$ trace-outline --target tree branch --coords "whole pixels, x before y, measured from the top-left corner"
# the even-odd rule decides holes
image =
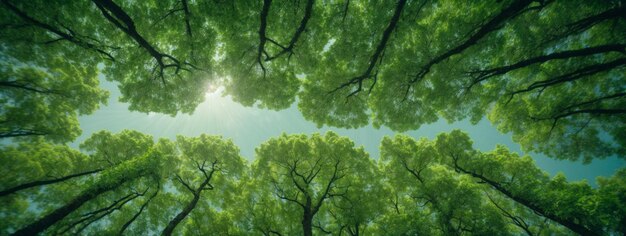
[[[186,32],[189,37],[192,37],[192,32],[190,22],[190,18],[191,14],[188,7],[188,0],[181,0],[182,4],[182,8],[184,12],[185,16],[185,22]]]
[[[570,73],[565,74],[551,79],[539,81],[533,83],[525,89],[518,90],[510,93],[509,103],[516,94],[518,94],[532,91],[538,88],[544,88],[562,83],[574,81],[584,77],[593,75],[602,72],[607,71],[626,65],[626,58],[621,58],[607,63],[597,64],[593,65],[582,68]]]
[[[358,92],[362,91],[363,81],[367,79],[372,77],[372,72],[383,52],[392,33],[396,28],[401,16],[401,14],[406,4],[406,0],[399,0],[396,5],[396,10],[395,8],[394,14],[390,20],[388,25],[384,31],[381,40],[377,46],[373,54],[370,59],[368,66],[363,74],[359,75],[340,85],[340,86],[329,92],[329,94],[333,93],[344,88],[349,87],[353,85],[357,85],[357,89],[349,93],[347,97],[355,96]],[[426,1],[424,1],[420,7],[420,8],[425,5]]]
[[[103,170],[104,169],[95,169],[97,170],[93,170],[74,174],[55,179],[35,181],[27,183],[21,184],[17,186],[4,190],[0,191],[0,197],[16,193],[17,192],[26,189],[36,187],[62,182],[66,180],[72,179],[74,178],[92,174],[97,173]]]
[[[326,198],[330,197],[330,191],[334,183],[334,182],[343,177],[344,176],[338,176],[339,166],[340,162],[341,161],[337,160],[334,166],[334,169],[333,174],[331,178],[325,188],[323,193],[320,197],[317,202],[313,207],[311,211],[312,215],[315,215],[320,208],[323,202]]]
[[[115,201],[108,206],[81,215],[80,219],[65,227],[65,229],[60,232],[60,234],[64,234],[73,228],[81,224],[84,224],[74,233],[77,234],[93,223],[110,214],[117,210],[121,209],[125,204],[131,201],[140,196],[143,196],[148,189],[142,193],[132,193],[125,196]]]
[[[544,209],[544,208],[525,198],[517,195],[511,192],[507,189],[496,182],[484,176],[471,171],[466,170],[458,165],[456,159],[453,164],[454,169],[458,172],[464,173],[481,180],[512,200],[525,206],[539,214],[556,222],[579,234],[584,235],[601,235],[597,232],[595,232],[582,225],[575,222],[570,219],[563,218],[548,211]]]
[[[266,70],[263,64],[262,57],[264,55],[265,51],[265,44],[267,39],[266,34],[267,22],[267,18],[272,1],[273,0],[264,0],[263,3],[262,10],[260,14],[259,40],[259,43],[257,55],[257,62],[260,66],[263,72],[263,78],[265,78],[266,74]]]
[[[521,218],[513,215],[510,213],[505,209],[498,204],[497,203],[489,194],[485,192],[485,194],[492,204],[501,211],[504,216],[510,219],[513,223],[513,224],[517,226],[526,232],[529,236],[533,236],[534,235],[530,229],[529,225]]]
[[[19,83],[20,81],[15,80],[13,81],[0,81],[0,87],[5,87],[10,88],[21,89],[37,93],[46,94],[51,94],[58,95],[64,97],[69,97],[66,95],[61,93],[61,91],[57,90],[38,88],[29,86],[29,84]]]
[[[111,0],[92,0],[100,10],[105,18],[131,38],[153,58],[157,63],[158,75],[156,76],[160,78],[165,85],[164,74],[164,69],[171,67],[175,68],[175,75],[181,70],[189,70],[183,67],[184,64],[174,57],[170,55],[162,53],[159,51],[142,36],[138,32],[132,19],[122,8]],[[166,64],[165,59],[169,59],[172,63]]]
[[[557,52],[528,59],[510,65],[480,70],[471,71],[468,74],[473,77],[472,81],[467,90],[469,90],[475,85],[490,78],[508,73],[508,72],[532,65],[546,62],[551,60],[572,58],[577,57],[591,56],[591,55],[610,52],[617,52],[626,53],[625,44],[610,44],[587,48]]]
[[[36,130],[24,129],[19,128],[15,130],[4,131],[0,131],[0,138],[10,138],[14,137],[33,136],[39,136],[48,135],[50,134],[45,132]]]
[[[190,191],[190,192],[195,194],[195,190],[192,188],[191,188],[189,184],[184,181],[180,175],[176,174],[176,178],[186,189]]]
[[[264,61],[270,61],[275,59],[281,56],[286,53],[290,52],[290,56],[293,52],[293,48],[294,48],[296,43],[301,35],[305,30],[308,22],[311,17],[313,9],[314,1],[315,0],[308,0],[305,9],[305,14],[301,21],[299,26],[290,41],[287,47],[282,47],[282,50],[276,54],[272,56],[267,57]]]
[[[478,28],[478,30],[462,43],[427,62],[413,77],[409,82],[406,89],[404,99],[405,100],[411,87],[411,85],[420,81],[429,73],[431,68],[435,65],[453,56],[462,52],[466,49],[478,43],[478,41],[488,34],[501,28],[505,22],[515,17],[529,5],[534,1],[532,0],[516,0],[499,13],[484,24]]]
[[[30,16],[9,2],[9,0],[2,0],[2,4],[6,6],[9,10],[25,21],[35,26],[46,30],[61,37],[50,42],[62,40],[66,40],[86,49],[93,50],[103,55],[111,61],[115,61],[115,58],[108,52],[100,48],[101,47],[88,42],[86,42],[76,37],[77,35],[67,28],[72,34],[68,34],[58,29],[51,25],[42,22]]]
[[[156,197],[156,196],[160,190],[160,186],[158,184],[156,191],[151,195],[147,201],[143,203],[138,212],[129,220],[123,225],[119,232],[119,235],[123,235],[123,233],[139,216],[144,210],[153,198]]]
[[[581,33],[598,24],[608,20],[622,18],[626,18],[626,9],[623,5],[622,7],[613,8],[598,14],[589,16],[569,24],[562,28],[565,30],[557,35],[554,35],[549,39],[541,44],[546,44],[565,37]]]

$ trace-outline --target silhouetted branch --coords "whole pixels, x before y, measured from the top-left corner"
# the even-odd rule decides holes
[[[453,56],[462,52],[466,49],[478,43],[479,40],[483,38],[488,34],[501,28],[504,24],[504,23],[518,15],[522,11],[534,1],[532,0],[516,0],[491,19],[479,27],[477,31],[474,33],[462,43],[432,59],[425,64],[413,77],[408,83],[403,100],[407,98],[410,89],[413,84],[422,80],[430,71],[433,66]]]
[[[589,56],[602,53],[613,52],[619,52],[626,53],[625,44],[611,44],[609,45],[605,45],[580,49],[557,52],[528,59],[509,65],[487,69],[471,71],[468,74],[473,77],[472,81],[467,90],[471,89],[475,85],[495,76],[502,75],[514,70],[526,67],[535,64],[543,63],[551,60],[572,58],[577,57]]]
[[[46,30],[60,37],[61,38],[56,39],[46,42],[46,44],[57,42],[62,40],[66,40],[86,49],[93,50],[103,55],[111,61],[115,61],[115,58],[108,52],[100,48],[101,46],[86,42],[78,37],[78,35],[73,31],[66,27],[70,34],[64,32],[57,28],[53,26],[40,21],[30,16],[25,12],[21,10],[7,0],[2,0],[2,4],[6,6],[12,12],[25,21],[35,26]]]
[[[103,170],[104,169],[95,169],[97,170],[93,170],[74,174],[54,179],[46,180],[35,181],[27,183],[21,184],[17,186],[4,190],[0,191],[0,197],[11,194],[26,189],[36,187],[63,182],[63,181],[79,177],[92,174],[97,173]]]
[[[616,68],[626,65],[626,58],[622,58],[606,63],[597,64],[585,67],[569,73],[550,79],[539,81],[533,83],[525,89],[517,90],[511,93],[510,94],[509,102],[517,94],[518,94],[532,91],[539,88],[544,89],[547,87],[552,86],[563,83],[573,81],[589,76]]]
[[[406,0],[398,0],[394,14],[390,20],[388,25],[383,33],[382,38],[370,59],[369,64],[363,74],[357,76],[342,84],[338,87],[328,93],[333,93],[341,89],[346,88],[353,85],[357,85],[357,89],[349,93],[347,97],[350,97],[357,94],[358,92],[362,91],[363,81],[372,77],[372,72],[377,63],[382,55],[383,52],[392,33],[396,28],[401,16],[403,9],[406,4]],[[423,7],[426,2],[425,0],[419,8]]]

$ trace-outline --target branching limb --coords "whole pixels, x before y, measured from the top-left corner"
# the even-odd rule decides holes
[[[320,208],[321,207],[324,200],[331,197],[331,190],[333,187],[336,181],[344,177],[344,175],[339,175],[339,166],[341,162],[340,160],[337,160],[333,168],[333,173],[324,190],[322,194],[316,203],[311,210],[312,215],[314,215]]]
[[[133,20],[122,8],[111,0],[92,0],[107,20],[113,24],[131,38],[155,60],[157,64],[153,70],[156,74],[156,78],[160,78],[165,85],[164,72],[165,68],[175,68],[174,74],[178,74],[180,70],[190,71],[183,65],[188,65],[188,63],[183,62],[172,56],[161,52],[154,46],[147,41],[137,30]]]
[[[551,60],[572,58],[577,57],[581,57],[610,52],[617,52],[626,53],[626,44],[611,44],[609,45],[605,45],[580,49],[557,52],[528,59],[510,65],[486,69],[472,71],[468,73],[472,78],[472,81],[466,90],[470,90],[473,86],[493,77],[505,74],[509,72],[535,64],[540,64]]]
[[[149,198],[146,202],[144,202],[137,213],[123,225],[119,232],[119,235],[123,235],[123,233],[139,216],[145,209],[153,198],[157,196],[160,190],[160,186],[158,185],[156,190]]]
[[[511,101],[515,95],[532,91],[536,89],[544,89],[548,87],[567,82],[573,81],[589,76],[606,71],[621,67],[626,65],[626,58],[621,58],[610,62],[588,66],[566,74],[550,79],[539,81],[533,83],[525,89],[517,90],[511,93],[510,92],[510,97],[507,103]]]
[[[188,190],[192,193],[195,193],[195,189],[191,188],[191,187],[185,180],[184,181],[180,175],[176,174],[175,176],[178,182],[180,183]]]
[[[483,181],[494,189],[507,197],[512,200],[525,206],[539,215],[543,216],[558,223],[579,234],[584,235],[600,235],[600,233],[592,231],[583,225],[576,222],[571,219],[562,217],[555,214],[547,210],[533,202],[523,197],[513,193],[499,183],[487,177],[465,169],[457,163],[458,158],[453,157],[453,168],[458,172],[466,174]]]
[[[17,186],[4,190],[0,191],[0,197],[11,194],[15,193],[22,190],[46,185],[53,184],[65,181],[71,179],[87,175],[89,175],[97,173],[103,170],[104,169],[95,169],[97,170],[93,170],[74,174],[58,178],[47,180],[34,181],[32,182],[21,184]]]
[[[342,89],[350,87],[356,85],[357,87],[354,91],[350,92],[347,97],[353,96],[362,91],[363,81],[372,77],[373,75],[372,73],[374,68],[382,55],[383,52],[392,33],[396,28],[401,16],[403,10],[406,4],[406,0],[398,0],[394,14],[390,20],[388,25],[384,31],[381,40],[377,46],[373,54],[370,59],[368,66],[363,74],[359,75],[340,85],[340,86],[329,92],[329,94],[333,93]],[[426,2],[425,0],[421,6],[423,7]]]
[[[0,87],[11,88],[16,89],[20,89],[32,92],[43,94],[49,94],[58,95],[64,97],[68,97],[67,95],[62,93],[62,91],[50,89],[43,88],[39,88],[27,82],[25,83],[22,81],[16,80],[12,80],[14,81],[0,81]]]
[[[282,50],[276,54],[272,56],[268,56],[265,60],[266,61],[270,61],[275,59],[281,56],[286,53],[292,54],[293,53],[293,49],[298,40],[302,34],[305,30],[308,22],[312,15],[314,0],[308,0],[305,8],[305,12],[304,16],[301,21],[298,28],[297,28],[288,45],[289,46],[283,47],[281,46]]]
[[[520,217],[515,216],[502,207],[486,192],[485,193],[485,194],[493,205],[500,210],[503,215],[508,218],[513,222],[513,224],[517,226],[526,232],[529,236],[533,236],[534,235],[530,229],[530,226]]]
[[[0,138],[11,138],[15,137],[32,136],[38,136],[49,135],[49,133],[47,132],[29,129],[25,129],[20,128],[13,130],[4,130],[0,131]]]
[[[595,15],[592,15],[576,21],[569,24],[562,28],[562,32],[558,33],[557,35],[553,35],[547,40],[542,43],[542,45],[548,44],[553,42],[557,40],[565,38],[571,35],[579,34],[586,31],[592,27],[596,25],[606,21],[615,19],[626,18],[626,7],[621,6],[619,7],[613,8]]]
[[[190,18],[191,14],[188,7],[188,0],[181,0],[182,4],[182,8],[185,16],[185,24],[186,32],[189,37],[193,37],[190,23]]]
[[[76,221],[65,227],[66,228],[59,233],[64,234],[75,227],[81,225],[75,233],[79,233],[87,227],[93,223],[114,212],[120,209],[127,203],[133,200],[138,197],[142,196],[146,193],[148,189],[141,193],[134,192],[123,197],[115,201],[108,206],[81,215],[80,219]]]
[[[288,197],[284,189],[280,188],[279,184],[275,181],[273,180],[272,182],[276,191],[276,193],[275,193],[278,198],[291,202],[295,203],[303,208],[307,207],[304,204],[297,200],[299,195],[299,191],[298,193],[297,191],[295,197]]]
[[[265,78],[266,74],[266,69],[263,64],[262,57],[266,52],[265,51],[265,44],[267,40],[266,34],[267,22],[267,18],[272,1],[273,0],[264,0],[263,3],[262,10],[260,16],[259,39],[259,45],[257,51],[257,62],[261,68],[263,72],[263,78]]]
[[[520,12],[533,2],[533,0],[516,0],[491,19],[482,25],[468,38],[464,42],[449,50],[443,53],[424,64],[408,83],[403,100],[406,100],[412,84],[419,82],[428,74],[433,66],[453,56],[463,52],[466,49],[478,43],[478,41],[490,33],[499,29],[508,21],[519,15]]]
[[[66,40],[79,46],[83,48],[95,51],[103,55],[108,59],[115,62],[115,58],[108,52],[103,49],[101,45],[97,45],[87,42],[84,40],[80,39],[78,35],[68,28],[66,28],[70,33],[66,33],[59,29],[53,26],[40,21],[30,16],[25,12],[21,10],[7,0],[2,0],[2,4],[16,15],[22,19],[30,24],[48,31],[60,37],[60,38],[49,41],[46,43],[58,42],[56,41]]]

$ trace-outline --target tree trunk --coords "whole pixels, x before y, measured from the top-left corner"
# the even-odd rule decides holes
[[[167,235],[167,236],[171,235],[176,226],[190,214],[190,213],[195,207],[199,201],[201,192],[204,190],[209,183],[211,179],[212,173],[204,180],[199,187],[192,192],[194,196],[191,202],[187,204],[187,206],[169,222],[165,229],[163,230],[161,235]]]
[[[167,235],[167,236],[171,235],[176,226],[184,219],[185,219],[188,214],[194,209],[197,204],[199,200],[200,196],[199,194],[195,194],[194,197],[190,203],[179,213],[170,221],[164,230],[163,230],[161,235]]]
[[[466,170],[462,168],[455,162],[453,167],[459,171],[466,174],[470,175],[483,181],[487,184],[491,186],[497,191],[503,194],[512,200],[555,222],[556,222],[576,233],[582,235],[601,235],[601,233],[592,231],[583,225],[576,222],[571,219],[567,219],[560,217],[562,216],[555,215],[525,198],[516,195],[510,192],[505,188],[498,183],[486,177],[474,172]]]
[[[154,160],[151,156],[145,156],[138,159],[133,159],[127,162],[132,166],[124,165],[120,165],[112,169],[108,170],[106,175],[101,175],[95,184],[83,191],[75,198],[65,205],[57,209],[40,219],[26,226],[11,235],[36,235],[44,231],[49,227],[61,220],[79,208],[85,203],[97,197],[102,194],[112,190],[125,183],[146,175],[150,173],[148,168]],[[129,169],[131,170],[130,172],[128,167],[133,167]]]
[[[305,212],[302,222],[304,236],[312,236],[312,220],[313,216],[309,214],[308,216]]]
[[[137,178],[141,176],[141,171],[125,178],[118,178],[113,183],[107,184],[107,187],[98,186],[97,184],[93,187],[86,190],[72,200],[67,204],[55,210],[49,214],[17,231],[12,235],[35,235],[40,233],[47,229],[47,228],[61,220],[79,208],[85,203],[97,197],[102,194],[111,190],[124,183]],[[97,182],[101,182],[104,180],[100,180]]]
[[[312,236],[312,222],[313,218],[312,205],[311,198],[307,195],[305,206],[304,204],[303,210],[304,210],[302,222],[303,230],[303,235],[306,236]]]

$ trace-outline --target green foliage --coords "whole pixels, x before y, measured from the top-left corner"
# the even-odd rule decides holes
[[[257,158],[250,167],[239,155],[239,150],[233,143],[218,136],[178,137],[175,141],[164,139],[154,142],[150,136],[135,131],[126,130],[115,134],[105,131],[98,132],[81,144],[84,153],[40,139],[4,147],[0,155],[0,174],[6,177],[0,183],[2,204],[0,219],[3,235],[30,228],[45,234],[104,234],[109,235],[154,233],[195,235],[306,234],[391,235],[518,235],[522,234],[543,235],[603,235],[623,233],[624,197],[624,170],[620,170],[612,178],[598,178],[598,187],[594,188],[585,182],[569,182],[561,173],[551,178],[537,167],[529,156],[521,157],[501,146],[489,152],[475,151],[467,134],[457,130],[439,136],[434,140],[414,139],[405,135],[384,138],[381,143],[381,156],[377,165],[361,147],[355,147],[351,140],[333,133],[306,135],[282,135],[267,141],[256,148]]]
[[[57,178],[93,169],[93,162],[84,154],[65,146],[55,145],[45,142],[41,138],[34,142],[26,142],[15,145],[3,147],[0,151],[0,175],[4,177],[0,181],[0,190],[4,191],[31,182]],[[64,200],[77,192],[73,187],[85,183],[85,179],[71,179],[61,183],[50,185],[46,185],[45,190],[38,188],[27,188],[2,197],[3,203],[0,207],[0,229],[10,229],[26,223],[35,216],[40,214],[51,206],[36,204],[40,201],[52,205],[56,202]]]
[[[392,140],[388,137],[384,139],[381,146],[381,163],[383,170],[388,175],[390,185],[394,187],[397,195],[391,199],[393,204],[401,204],[400,199],[410,200],[411,204],[404,206],[401,213],[399,206],[394,205],[396,212],[392,211],[388,214],[396,214],[400,215],[404,212],[414,212],[419,215],[420,211],[429,213],[432,217],[422,219],[439,230],[424,228],[420,229],[433,234],[452,235],[462,234],[468,232],[479,235],[497,235],[515,231],[511,226],[507,226],[505,219],[501,217],[497,209],[486,200],[483,192],[485,188],[477,184],[471,177],[463,175],[459,176],[450,169],[439,164],[438,156],[434,144],[424,139],[417,141],[405,136],[398,136]]]
[[[73,65],[62,57],[50,58],[46,65],[39,65],[51,69],[43,69],[37,66],[30,66],[26,65],[20,66],[6,62],[0,62],[0,103],[3,104],[0,110],[0,119],[2,123],[0,130],[0,137],[20,137],[24,139],[32,140],[37,136],[43,136],[52,141],[60,143],[68,142],[79,136],[81,132],[77,119],[78,115],[90,114],[107,101],[108,92],[98,88],[98,81],[95,69],[79,65]]]
[[[27,101],[7,89],[1,99],[20,98],[5,104],[23,104],[14,108],[8,105],[3,110],[19,113],[34,108],[29,114],[50,114],[36,120],[25,116],[15,120],[25,122],[2,126],[7,133],[33,129],[59,141],[70,141],[79,133],[73,116],[54,116],[52,112],[89,114],[105,97],[95,81],[95,68],[100,66],[106,79],[118,82],[122,94],[121,101],[130,103],[130,110],[170,114],[191,113],[205,98],[205,92],[224,85],[225,93],[241,104],[277,110],[286,108],[296,101],[304,117],[320,126],[356,128],[372,123],[376,127],[385,126],[397,131],[413,130],[442,118],[450,122],[467,119],[475,123],[486,117],[502,132],[510,132],[524,150],[544,153],[554,158],[589,161],[614,155],[626,157],[624,130],[624,53],[626,42],[620,34],[626,27],[623,1],[539,1],[523,0],[466,2],[457,0],[437,1],[283,1],[208,2],[183,0],[173,1],[34,1],[24,2],[3,0],[0,21],[4,31],[0,35],[3,74],[13,76],[52,73],[50,81],[67,81],[81,89],[52,86],[48,89],[68,91],[68,99],[82,98],[63,106],[55,103],[31,104],[55,96],[51,94],[31,95]],[[13,120],[17,115],[7,113],[2,120]],[[30,68],[38,73],[17,68]]]
[[[615,214],[620,215],[625,213],[612,213],[601,208],[609,205],[618,212],[621,204],[607,196],[616,196],[620,191],[608,194],[601,189],[595,189],[585,182],[568,182],[561,173],[551,178],[537,167],[529,156],[522,157],[501,146],[490,152],[480,152],[472,149],[472,142],[465,133],[455,130],[448,134],[440,134],[433,142],[425,139],[415,140],[407,136],[399,135],[394,138],[384,138],[381,148],[381,160],[387,170],[390,183],[400,190],[408,191],[418,183],[426,185],[418,190],[424,190],[431,194],[439,194],[446,191],[439,189],[428,191],[428,181],[433,178],[437,179],[436,171],[454,171],[462,175],[457,181],[461,181],[465,178],[475,179],[466,183],[477,185],[475,181],[483,185],[469,188],[478,196],[482,195],[483,202],[492,202],[491,210],[500,211],[524,232],[546,233],[563,231],[551,225],[559,224],[579,234],[597,234],[623,232],[619,226],[621,218],[614,218]],[[554,222],[550,224],[543,224],[532,217],[525,219],[515,217],[528,217],[528,209]],[[494,192],[514,203],[508,203],[508,209],[498,200],[493,198]],[[453,197],[457,201],[472,196],[468,191],[461,195]],[[426,202],[435,205],[431,199],[440,199],[440,197],[425,196]],[[431,186],[454,189],[454,187],[441,183]],[[483,189],[484,194],[480,194],[480,189],[488,186],[491,190]],[[612,180],[619,178],[620,170]],[[517,204],[523,206],[526,210],[520,209]],[[486,215],[479,219],[490,219]],[[464,213],[477,211],[465,210]],[[604,181],[608,181],[600,178],[600,184]],[[450,180],[447,184],[454,182]]]
[[[256,149],[257,159],[252,168],[252,175],[257,179],[254,183],[256,188],[268,189],[254,195],[259,197],[258,201],[264,204],[272,204],[274,208],[285,209],[289,225],[298,225],[299,221],[303,227],[297,228],[282,225],[274,222],[266,222],[257,229],[262,233],[267,234],[274,231],[284,234],[305,234],[310,233],[314,227],[322,232],[329,230],[339,232],[361,226],[361,232],[372,221],[377,209],[375,199],[383,192],[378,191],[380,185],[374,163],[361,148],[355,148],[353,142],[332,132],[328,132],[324,135],[314,134],[309,137],[305,135],[285,135],[269,140]],[[254,206],[249,214],[256,215]],[[261,218],[267,214],[262,210]]]
[[[94,160],[102,165],[107,165],[114,166],[126,160],[140,156],[142,156],[150,150],[154,144],[153,138],[149,135],[144,134],[133,130],[124,130],[116,135],[108,131],[99,131],[80,144],[80,148],[89,154]]]
[[[130,1],[108,0],[76,1],[0,1],[0,138],[12,138],[0,148],[0,199],[0,234],[130,234],[241,235],[254,234],[275,235],[314,234],[385,235],[608,235],[626,233],[626,169],[609,178],[599,178],[597,189],[584,182],[570,182],[561,174],[551,177],[536,166],[531,156],[521,156],[500,145],[488,153],[475,150],[467,134],[457,130],[430,140],[399,135],[382,139],[380,158],[377,165],[361,147],[334,133],[306,135],[282,135],[267,141],[256,149],[257,159],[249,166],[239,155],[239,150],[230,140],[208,135],[157,140],[136,131],[98,132],[80,145],[82,152],[58,144],[70,142],[82,133],[76,117],[90,114],[107,101],[108,92],[99,88],[99,76],[118,83],[122,102],[129,102],[129,110],[169,114],[192,113],[208,91],[224,85],[226,94],[243,105],[278,110],[297,104],[304,117],[319,126],[357,128],[371,124],[402,132],[444,119],[451,122],[467,119],[474,123],[486,118],[521,145],[525,152],[539,152],[558,159],[590,161],[611,156],[626,157],[625,112],[625,37],[624,2],[575,0],[439,1],[193,1]]]

